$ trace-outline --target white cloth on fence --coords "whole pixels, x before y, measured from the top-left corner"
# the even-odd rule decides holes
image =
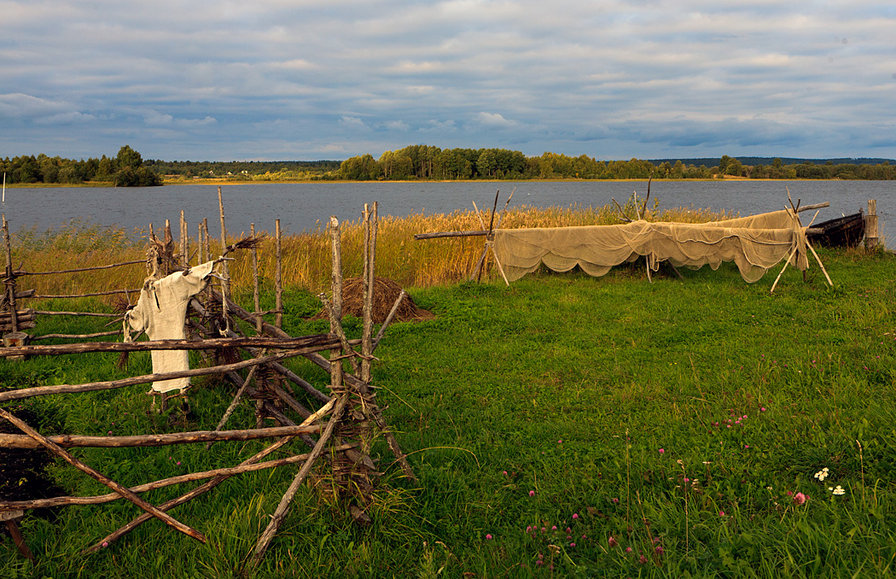
[[[187,308],[190,298],[204,289],[214,266],[215,261],[210,261],[190,269],[187,273],[177,272],[158,280],[149,280],[145,282],[136,306],[126,314],[124,323],[125,341],[131,341],[129,330],[145,331],[149,340],[178,339],[185,339],[185,320]],[[189,369],[189,358],[187,350],[153,350],[151,353],[153,373],[177,372]],[[181,390],[189,386],[189,377],[153,382],[152,389],[157,392],[169,392],[175,390]]]

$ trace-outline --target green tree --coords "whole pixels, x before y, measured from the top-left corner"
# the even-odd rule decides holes
[[[348,180],[377,180],[382,173],[382,168],[370,154],[366,154],[361,156],[352,157],[342,162],[339,169],[339,174],[340,178]]]
[[[104,181],[112,180],[115,172],[113,161],[104,155],[98,161],[95,177],[97,180]]]
[[[130,167],[135,170],[135,171],[142,166],[143,162],[142,157],[138,152],[134,150],[129,146],[125,144],[119,151],[116,158],[118,167],[120,170],[126,167]]]

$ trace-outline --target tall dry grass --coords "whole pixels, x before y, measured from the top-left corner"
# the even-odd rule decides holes
[[[423,287],[452,284],[469,278],[483,251],[483,237],[467,237],[414,240],[415,234],[428,232],[478,230],[484,228],[475,211],[457,211],[452,213],[431,215],[415,214],[403,217],[381,216],[378,223],[376,266],[378,276],[392,279],[404,287]],[[12,235],[14,267],[29,272],[42,272],[118,263],[145,258],[147,245],[145,234],[75,222],[54,232],[19,231]],[[331,249],[327,232],[321,229],[313,232],[284,236],[282,242],[283,288],[325,291],[330,285]],[[140,287],[147,273],[145,265],[137,264],[108,270],[70,274],[27,276],[18,279],[19,289],[35,288],[39,294],[70,294]],[[501,213],[500,226],[504,228],[577,226],[621,223],[616,206],[592,207],[554,207],[542,208],[520,205]],[[362,221],[358,220],[341,223],[343,272],[346,277],[359,276],[363,269],[362,239],[364,234]],[[673,209],[658,211],[655,204],[646,217],[652,221],[703,222],[734,217],[731,213],[703,210]],[[238,251],[229,265],[235,291],[250,291],[253,283],[251,252]],[[276,266],[275,240],[268,236],[258,246],[259,271],[263,287],[272,289]],[[190,252],[195,264],[199,253],[197,240],[192,239]],[[211,255],[220,255],[220,244],[211,243]],[[628,215],[635,215],[631,200],[626,207]],[[487,213],[481,216],[487,227],[489,217]],[[496,275],[490,268],[485,275]]]

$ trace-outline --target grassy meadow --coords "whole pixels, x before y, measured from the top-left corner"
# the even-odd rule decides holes
[[[480,228],[475,213],[379,220],[378,275],[397,280],[434,319],[393,324],[377,352],[374,379],[385,414],[420,481],[405,480],[384,443],[375,448],[383,474],[366,528],[355,525],[343,507],[315,488],[326,481],[326,472],[300,490],[288,517],[254,577],[887,577],[896,574],[896,258],[887,252],[818,250],[836,286],[830,289],[813,261],[807,278],[788,268],[774,294],[768,293],[777,269],[755,284],[745,284],[733,265],[655,276],[649,284],[642,264],[617,268],[603,278],[541,272],[507,286],[493,275],[482,285],[464,281],[482,249],[482,238],[413,241],[413,233]],[[208,536],[204,546],[152,520],[91,557],[78,553],[139,513],[124,501],[27,514],[20,526],[37,560],[34,565],[19,557],[8,535],[0,535],[0,577],[236,577],[296,470],[288,467],[239,476],[171,513]],[[41,433],[127,434],[213,428],[234,392],[214,379],[194,381],[191,416],[147,414],[146,386],[7,404],[36,412]],[[262,447],[260,442],[133,449],[77,449],[75,455],[127,486],[201,469],[233,465]],[[141,239],[80,224],[55,235],[21,232],[14,237],[14,262],[28,272],[139,259],[145,250]],[[285,329],[295,335],[325,332],[326,321],[309,319],[321,308],[315,294],[328,286],[329,245],[321,233],[284,239]],[[111,353],[0,362],[0,387],[11,388],[112,379],[150,371],[149,356],[142,352],[122,371]],[[44,294],[140,286],[146,271],[138,264],[103,274],[23,278]],[[571,225],[612,221],[611,209],[538,210],[522,207],[507,212],[506,226]],[[54,481],[72,495],[102,494],[101,486],[67,466],[52,466]],[[103,321],[54,317],[40,319],[39,333],[102,331]],[[343,239],[345,275],[360,275],[360,224],[347,224]],[[113,299],[35,301],[35,308],[112,310]],[[242,304],[252,303],[247,255],[241,255],[231,269]],[[270,240],[261,245],[264,308],[272,307]],[[299,375],[322,387],[328,377],[307,362],[290,362]],[[246,402],[228,425],[251,428],[254,407]],[[172,486],[144,495],[156,505],[185,490]],[[669,213],[656,218],[706,220],[718,215]],[[359,321],[347,319],[349,334],[360,334]]]

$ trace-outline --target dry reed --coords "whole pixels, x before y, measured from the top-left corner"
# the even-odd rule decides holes
[[[417,233],[483,229],[475,211],[457,211],[445,214],[379,217],[376,276],[394,280],[403,287],[423,287],[451,284],[468,279],[482,251],[484,241],[480,236],[417,241],[412,237]],[[102,265],[142,259],[146,254],[146,239],[144,234],[129,235],[122,230],[74,224],[59,231],[38,235],[31,231],[18,232],[12,236],[14,265],[22,270],[36,272]],[[284,236],[282,242],[284,288],[319,292],[329,288],[330,263],[329,242],[325,232],[319,229],[313,232]],[[20,289],[36,289],[39,295],[70,294],[140,287],[148,272],[142,264],[137,264],[99,272],[22,277],[17,281]],[[542,208],[521,205],[507,209],[499,226],[503,228],[572,226],[621,223],[615,206],[593,207],[554,207]],[[342,223],[343,266],[346,277],[361,276],[363,227],[360,219]],[[646,217],[652,221],[702,222],[730,218],[733,214],[687,209],[656,210],[655,206]],[[235,292],[251,291],[252,264],[249,252],[237,251],[229,266]],[[264,289],[272,289],[275,266],[274,239],[266,236],[258,246],[259,269]],[[198,242],[194,238],[189,246],[192,257],[199,254]],[[220,243],[211,242],[211,255],[220,255]],[[130,302],[135,303],[137,295],[129,295]]]

